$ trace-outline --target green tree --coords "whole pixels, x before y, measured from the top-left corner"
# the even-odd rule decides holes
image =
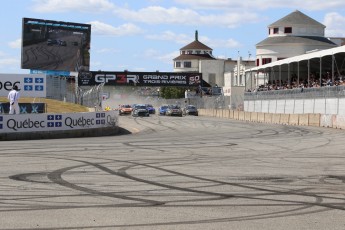
[[[160,92],[160,97],[161,97],[165,99],[173,99],[184,98],[185,95],[184,95],[186,88],[184,87],[180,87],[164,86],[166,87],[161,87]]]

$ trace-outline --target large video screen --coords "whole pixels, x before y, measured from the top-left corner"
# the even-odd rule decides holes
[[[47,70],[72,71],[88,71],[90,68],[90,55],[91,25],[87,24],[47,20],[27,18],[23,18],[22,25],[22,45],[21,68],[24,69]]]

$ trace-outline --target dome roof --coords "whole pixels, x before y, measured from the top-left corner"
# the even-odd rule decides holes
[[[316,26],[320,27],[325,28],[326,26],[313,19],[308,16],[297,10],[293,12],[284,17],[277,21],[269,25],[268,27],[273,27],[286,26],[297,25]]]

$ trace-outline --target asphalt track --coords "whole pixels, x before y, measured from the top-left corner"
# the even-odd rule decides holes
[[[133,133],[125,135],[101,137],[1,142],[0,161],[0,229],[185,229],[330,229],[345,229],[345,131],[336,129],[252,123],[206,117],[169,117],[153,116],[146,118],[120,117],[120,126]]]

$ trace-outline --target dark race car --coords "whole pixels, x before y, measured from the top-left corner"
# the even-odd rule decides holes
[[[150,104],[145,104],[150,114],[155,114],[155,112],[156,112],[154,107]]]
[[[166,115],[169,116],[178,116],[182,117],[183,116],[183,112],[182,108],[178,105],[169,105],[168,109],[166,111]]]
[[[187,115],[193,115],[198,116],[198,111],[196,107],[197,106],[191,105],[187,105],[185,109],[186,116]]]
[[[149,112],[146,106],[147,105],[142,104],[138,104],[133,108],[132,115],[134,117],[147,117],[149,116]]]

